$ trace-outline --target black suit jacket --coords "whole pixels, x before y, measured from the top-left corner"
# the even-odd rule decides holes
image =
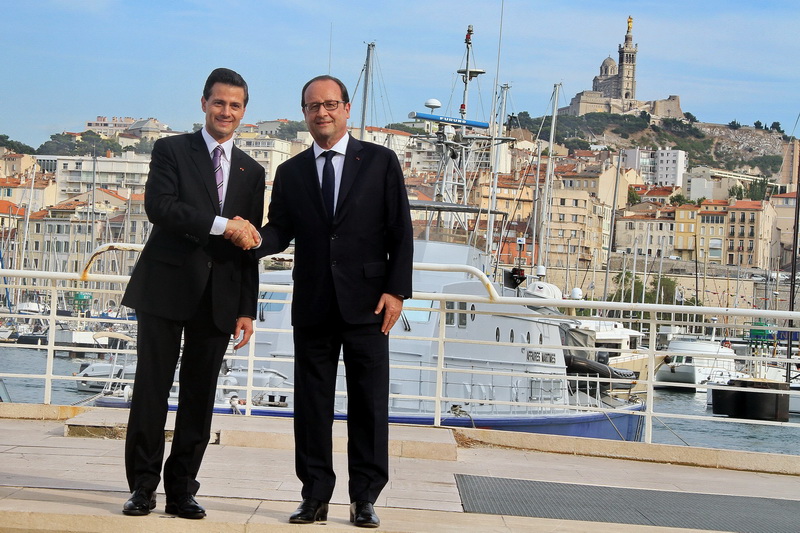
[[[277,169],[268,214],[268,223],[261,229],[262,243],[256,253],[261,256],[283,251],[294,238],[294,294],[292,308],[292,323],[297,326],[311,326],[323,321],[333,305],[337,305],[344,321],[354,324],[381,323],[382,317],[373,313],[383,292],[410,297],[412,289],[413,238],[407,194],[400,165],[394,152],[378,145],[359,141],[351,137],[347,147],[334,219],[329,223],[324,206],[313,152],[310,148],[280,165]]]
[[[145,210],[154,227],[135,267],[122,302],[126,306],[172,320],[186,320],[193,315],[211,277],[214,322],[221,331],[233,333],[237,317],[243,316],[256,317],[258,274],[253,254],[244,252],[222,237],[209,234],[215,215],[231,218],[237,214],[258,227],[262,224],[264,201],[265,173],[263,167],[236,147],[232,150],[230,174],[223,213],[220,213],[215,179],[210,156],[203,135],[199,132],[160,139],[154,145],[145,192]]]

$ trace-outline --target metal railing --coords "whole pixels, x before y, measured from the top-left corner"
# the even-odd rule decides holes
[[[642,410],[627,413],[644,421],[643,441],[653,443],[654,427],[669,429],[673,421],[713,423],[730,427],[779,427],[800,436],[800,424],[795,416],[783,421],[714,416],[708,412],[697,414],[672,411],[657,393],[664,386],[687,391],[702,388],[710,391],[737,392],[725,379],[697,384],[658,380],[658,368],[678,369],[680,364],[699,359],[715,360],[719,368],[773,382],[796,376],[796,345],[787,349],[780,335],[797,338],[800,313],[783,311],[533,298],[502,295],[480,270],[465,266],[414,264],[417,270],[442,271],[458,270],[482,282],[486,295],[473,295],[415,292],[404,312],[430,313],[438,326],[427,334],[419,335],[411,328],[392,337],[421,343],[437,353],[431,365],[395,361],[391,372],[414,371],[430,388],[419,387],[415,394],[393,389],[390,399],[394,404],[413,403],[431,415],[435,426],[446,416],[504,413],[512,415],[574,411],[612,413],[619,412],[600,403],[600,391],[613,390],[616,397],[626,399],[637,397],[645,404]],[[70,388],[86,378],[55,369],[55,362],[75,358],[91,361],[118,354],[135,355],[134,348],[118,348],[76,341],[80,332],[127,331],[135,338],[135,320],[97,312],[120,301],[128,276],[91,274],[88,267],[81,275],[0,269],[0,318],[4,328],[16,328],[38,343],[0,345],[0,363],[6,347],[44,352],[42,370],[24,371],[0,367],[0,377],[14,394],[12,384],[19,380],[41,383],[42,404],[54,404],[53,390],[66,383]],[[598,333],[603,325],[624,326],[645,336],[646,343],[637,348],[581,347],[592,359],[610,351],[610,362],[639,360],[645,370],[635,378],[609,378],[559,374],[512,365],[501,368],[480,368],[473,363],[459,364],[452,347],[521,350],[534,343],[539,350],[562,350],[563,343],[526,340],[458,338],[459,316],[494,315],[530,320],[530,308],[560,308],[565,316],[541,315],[540,320],[582,320],[596,324]],[[267,377],[279,379],[292,364],[291,352],[276,345],[279,334],[291,337],[290,327],[257,320],[254,337],[246,347],[225,357],[239,364],[247,379],[233,383],[220,380],[219,393],[235,390],[239,397],[234,410],[251,415],[259,405],[284,405],[293,392],[290,379],[263,380],[265,362],[276,367]],[[659,332],[666,326],[685,335],[692,334],[707,342],[734,341],[737,351],[708,355],[667,346]],[[291,286],[262,284],[260,304],[281,306],[290,302]],[[800,390],[747,388],[748,401],[766,394],[778,402],[800,402]],[[92,293],[93,308],[68,317],[58,311],[78,293]],[[579,389],[587,392],[573,403],[553,405],[552,397]],[[507,397],[496,392],[502,388],[510,389],[523,380],[539,382],[537,391],[520,388]],[[449,374],[468,384],[474,375],[486,380],[473,387],[462,386],[459,395]],[[96,380],[126,385],[133,380],[110,375]],[[84,403],[102,393],[87,394],[73,403]],[[483,383],[506,383],[495,390]],[[271,350],[263,351],[264,339],[269,339]],[[342,407],[346,393],[337,392]],[[665,355],[673,362],[658,364]],[[510,305],[520,312],[509,311]]]

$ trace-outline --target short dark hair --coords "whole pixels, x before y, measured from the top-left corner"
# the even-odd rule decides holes
[[[333,81],[339,86],[341,93],[341,98],[345,103],[349,103],[349,97],[347,89],[342,81],[337,78],[333,76],[327,75],[320,75],[313,78],[306,83],[303,87],[301,94],[301,108],[305,106],[304,96],[305,92],[310,85],[315,82],[328,80]]]
[[[203,91],[203,96],[205,100],[210,99],[212,88],[215,83],[220,83],[243,88],[244,92],[244,105],[247,106],[249,99],[249,93],[247,84],[241,75],[231,69],[223,68],[217,68],[211,72],[206,81]]]

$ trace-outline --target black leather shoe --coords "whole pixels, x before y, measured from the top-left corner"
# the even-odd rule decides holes
[[[379,527],[380,523],[380,520],[374,510],[372,503],[367,501],[352,502],[350,508],[350,521],[358,527],[375,528]]]
[[[155,508],[156,504],[156,499],[155,492],[142,489],[135,489],[130,498],[126,501],[123,507],[123,512],[125,515],[136,516],[141,516],[149,514],[151,510]]]
[[[168,501],[165,507],[165,511],[167,514],[176,515],[181,518],[190,519],[203,519],[206,515],[206,511],[195,499],[193,495],[187,495],[173,501]]]
[[[326,521],[328,512],[328,502],[325,502],[310,498],[305,498],[300,504],[293,514],[289,518],[289,523],[302,524],[310,524],[310,523]]]

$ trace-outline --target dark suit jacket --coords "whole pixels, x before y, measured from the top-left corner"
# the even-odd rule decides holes
[[[262,244],[256,252],[260,256],[281,252],[295,239],[293,280],[294,288],[292,321],[295,326],[312,326],[324,320],[332,305],[337,305],[345,322],[356,324],[381,323],[382,317],[373,313],[383,292],[410,297],[412,288],[413,239],[407,194],[400,165],[394,152],[378,145],[359,141],[351,137],[348,143],[334,218],[330,224],[324,208],[313,152],[310,148],[282,164],[277,168],[268,215],[268,223],[261,230]]]
[[[122,302],[126,306],[172,320],[185,320],[192,317],[211,276],[214,322],[221,331],[233,333],[237,317],[243,316],[256,317],[258,274],[253,254],[244,252],[222,237],[209,235],[215,216],[220,215],[215,178],[210,156],[202,134],[198,132],[161,139],[154,144],[145,194],[145,210],[154,227],[135,267]],[[230,218],[238,214],[258,227],[262,224],[265,180],[263,167],[235,146],[232,151],[230,176],[222,216]]]

